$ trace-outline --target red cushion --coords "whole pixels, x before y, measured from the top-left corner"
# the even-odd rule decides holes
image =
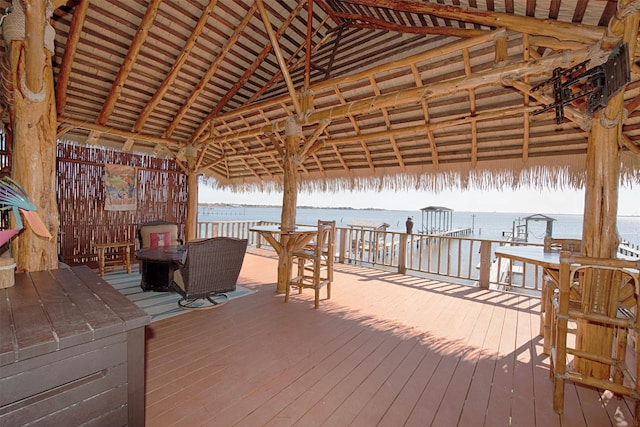
[[[167,231],[168,232],[154,233],[150,233],[150,248],[154,248],[161,247],[170,246],[171,233]]]

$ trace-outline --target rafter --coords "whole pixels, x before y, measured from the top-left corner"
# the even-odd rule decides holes
[[[504,13],[468,9],[454,6],[423,2],[418,3],[399,0],[350,0],[351,3],[372,7],[380,7],[416,13],[433,15],[445,19],[449,19],[484,25],[494,28],[502,28],[532,35],[545,35],[563,40],[571,40],[591,44],[600,40],[604,32],[602,28],[581,24],[572,24],[546,19],[539,19],[531,17],[525,17]]]
[[[255,2],[246,12],[245,17],[237,27],[232,35],[227,40],[224,46],[201,79],[193,90],[189,97],[185,101],[165,131],[165,136],[170,137],[178,124],[183,118],[191,107],[195,99],[203,92],[205,87],[213,77],[221,64],[223,60],[240,36],[251,19],[257,8]],[[189,141],[194,142],[195,140],[192,135]]]
[[[428,27],[406,26],[397,25],[380,19],[376,19],[362,15],[342,14],[337,15],[345,20],[358,21],[362,21],[367,24],[350,24],[349,27],[354,28],[381,29],[387,31],[395,31],[403,33],[433,35],[435,34],[458,37],[476,37],[486,32],[487,30],[470,29],[446,27]]]
[[[81,0],[75,7],[60,68],[56,83],[56,106],[58,114],[63,114],[66,106],[67,96],[67,89],[74,60],[81,34],[82,29],[89,5],[89,0]]]
[[[226,93],[207,116],[201,125],[193,135],[199,136],[202,132],[206,122],[217,115],[228,102],[231,99],[235,96],[238,91],[244,86],[247,81],[263,62],[272,49],[272,44],[270,40],[265,45],[260,53],[256,57],[252,64],[248,67],[243,74],[238,80]],[[304,0],[300,0],[296,8],[295,8],[275,34],[275,38],[279,39],[287,28],[293,19],[297,17],[304,4]]]
[[[379,110],[384,107],[398,107],[404,105],[414,105],[419,104],[421,100],[435,98],[453,93],[464,91],[481,86],[501,85],[508,80],[514,80],[530,75],[543,75],[547,74],[556,67],[566,68],[582,62],[587,56],[589,52],[585,49],[567,54],[549,56],[536,61],[523,61],[511,63],[462,77],[446,80],[427,86],[402,90],[384,94],[376,97],[359,100],[331,107],[311,113],[306,118],[306,124],[314,124],[323,119],[339,117],[352,117],[357,114]],[[210,141],[215,141],[245,138],[254,135],[284,129],[284,120],[269,126],[261,126],[212,138]],[[338,89],[335,94],[340,94]]]
[[[171,69],[149,101],[142,110],[133,128],[134,131],[140,131],[153,111],[162,100],[166,93],[174,83],[183,66],[186,62],[198,38],[204,29],[210,14],[211,14],[217,3],[217,0],[210,0],[209,4],[205,7],[197,23],[182,49]],[[165,137],[170,137],[170,133],[165,132]]]
[[[255,0],[266,30],[268,34],[273,49],[280,66],[280,70],[284,78],[293,104],[296,112],[299,115],[302,111],[296,91],[296,89],[291,79],[285,59],[279,46],[277,37],[273,30],[267,13],[262,0]]]
[[[116,77],[113,82],[110,90],[96,121],[97,124],[104,125],[107,121],[112,112],[133,67],[136,59],[142,47],[148,36],[149,31],[155,19],[162,0],[151,0],[148,6],[144,16],[135,34],[134,38],[124,59]]]

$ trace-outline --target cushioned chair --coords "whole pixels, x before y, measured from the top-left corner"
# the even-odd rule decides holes
[[[178,303],[181,308],[190,309],[198,309],[211,308],[224,304],[227,300],[226,293],[235,291],[237,282],[243,262],[247,246],[247,240],[224,237],[218,237],[207,239],[189,241],[186,246],[186,257],[183,265],[174,272],[173,288],[183,297]]]
[[[636,338],[640,326],[638,319],[638,294],[640,283],[640,261],[630,261],[579,256],[567,251],[560,254],[559,294],[553,297],[554,317],[551,356],[551,373],[554,383],[553,407],[556,412],[563,413],[565,380],[569,380],[600,389],[609,390],[618,395],[631,396],[637,400],[640,396],[639,380],[640,376],[640,346],[634,343],[635,356],[630,364],[626,361],[627,337],[631,331]],[[611,349],[603,351],[593,351],[590,344],[595,344],[599,344],[593,347],[603,348],[602,343],[611,343]],[[589,328],[589,336],[575,337],[578,328]],[[572,297],[572,289],[577,283],[580,294],[578,298]],[[639,406],[636,400],[635,417],[638,425]],[[596,367],[585,368],[584,363],[597,363]],[[574,339],[568,339],[572,334]]]
[[[165,246],[174,246],[183,244],[183,242],[180,238],[178,223],[159,220],[138,224],[138,237],[140,249],[144,249]]]
[[[314,308],[319,308],[319,296],[320,290],[323,286],[327,286],[327,299],[331,298],[331,284],[333,280],[333,269],[335,253],[335,230],[336,226],[335,221],[324,221],[320,220],[318,223],[318,232],[315,240],[300,250],[292,252],[292,256],[297,262],[298,268],[297,275],[288,281],[285,293],[285,302],[288,302],[291,287],[297,287],[300,294],[303,288],[309,288],[314,289],[315,293]]]
[[[139,224],[137,231],[139,249],[153,249],[159,247],[165,247],[182,245],[183,241],[179,237],[179,227],[178,223],[161,220],[157,220]],[[144,291],[170,291],[171,287],[169,286],[174,269],[173,263],[161,262],[143,259],[139,259],[139,267],[144,279],[141,286]]]

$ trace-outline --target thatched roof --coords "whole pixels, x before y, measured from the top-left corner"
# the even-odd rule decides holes
[[[282,184],[285,121],[294,114],[303,127],[299,163],[300,183],[308,188],[332,190],[339,188],[398,188],[495,187],[531,184],[580,186],[584,179],[585,157],[590,119],[577,103],[565,109],[566,121],[556,125],[554,110],[538,115],[532,114],[554,100],[549,88],[532,93],[530,88],[550,78],[555,67],[565,69],[588,59],[595,65],[612,52],[597,48],[616,10],[616,1],[571,0],[543,2],[534,0],[417,2],[381,0],[290,0],[264,1],[264,14],[255,0],[122,0],[56,1],[52,24],[55,31],[54,71],[60,139],[183,158],[189,143],[197,150],[197,168],[222,186],[276,188]],[[636,52],[625,96],[623,178],[637,182],[640,169],[640,69]],[[10,1],[0,0],[0,8],[5,9]]]

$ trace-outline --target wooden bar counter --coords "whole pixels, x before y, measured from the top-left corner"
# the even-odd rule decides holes
[[[0,426],[13,426],[33,423],[41,425],[73,425],[144,426],[144,367],[145,327],[150,321],[150,317],[86,266],[16,274],[15,286],[0,290]]]

